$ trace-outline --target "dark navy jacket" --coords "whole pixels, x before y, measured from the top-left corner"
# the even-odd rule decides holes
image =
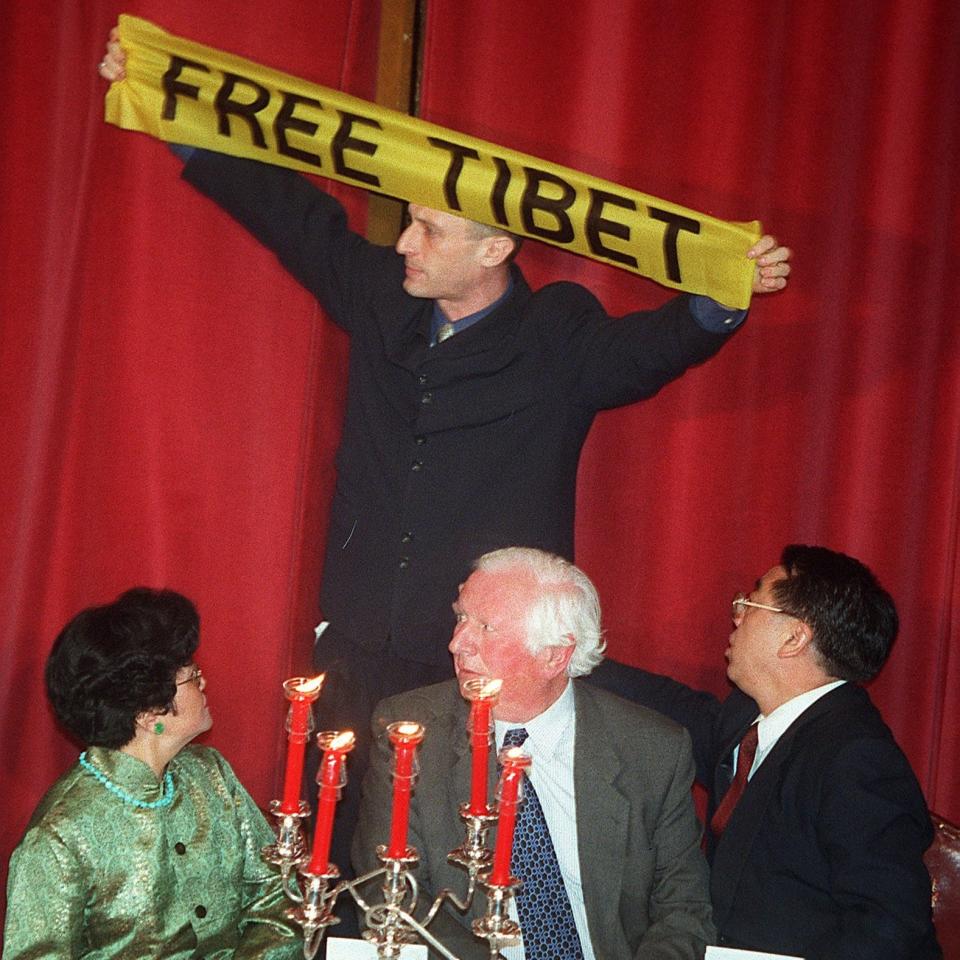
[[[431,302],[403,292],[404,261],[393,249],[372,245],[348,230],[342,206],[302,177],[284,169],[199,151],[185,166],[184,177],[227,210],[269,248],[351,337],[347,401],[328,536],[320,605],[332,625],[327,637],[376,649],[388,640],[395,655],[425,663],[449,665],[448,643],[453,623],[450,607],[475,558],[489,550],[509,545],[535,546],[572,558],[575,485],[580,450],[597,411],[648,397],[689,367],[712,356],[728,337],[703,330],[691,316],[686,295],[674,299],[656,311],[611,320],[589,291],[573,283],[556,283],[533,293],[515,266],[513,293],[502,306],[467,330],[430,349]]]
[[[941,956],[932,925],[930,880],[922,858],[933,837],[929,816],[920,788],[908,762],[863,687],[847,683],[822,696],[787,729],[750,780],[719,842],[708,836],[713,911],[721,945],[822,960],[933,960]],[[589,679],[611,691],[661,712],[687,727],[693,741],[697,778],[709,791],[708,822],[733,778],[732,752],[759,711],[754,701],[736,689],[723,701],[666,677],[607,661]]]

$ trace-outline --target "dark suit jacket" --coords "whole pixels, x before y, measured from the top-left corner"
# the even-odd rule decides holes
[[[201,151],[185,167],[184,176],[247,227],[319,301],[350,337],[349,377],[344,424],[336,459],[337,483],[331,506],[321,601],[325,618],[332,622],[316,662],[325,669],[344,642],[377,650],[389,639],[393,653],[409,660],[450,667],[447,645],[454,625],[450,607],[475,558],[490,550],[521,543],[572,558],[575,484],[580,450],[598,409],[629,403],[651,395],[690,366],[712,356],[728,338],[702,330],[690,314],[687,296],[676,297],[659,310],[611,320],[591,292],[573,283],[552,284],[533,292],[515,267],[513,292],[504,303],[469,329],[430,349],[432,301],[411,297],[403,291],[404,261],[392,248],[371,245],[349,230],[341,204],[292,171]]]
[[[710,838],[711,893],[720,944],[797,955],[813,960],[923,960],[940,956],[931,921],[929,878],[921,858],[932,837],[926,806],[913,771],[863,688],[846,683],[821,698],[790,726],[752,777],[719,843]],[[732,752],[759,711],[755,702],[736,689],[724,702],[665,677],[610,662],[598,668],[595,682],[637,702],[650,706],[686,725],[693,738],[698,780],[708,788],[711,815],[732,781]]]
[[[597,960],[702,957],[705,942],[712,942],[706,865],[699,848],[700,832],[690,797],[693,769],[687,733],[663,717],[578,682],[575,686],[576,719],[575,780],[580,871],[590,934]],[[375,728],[400,719],[423,722],[428,730],[420,752],[420,774],[411,808],[410,843],[419,850],[418,880],[431,897],[444,886],[462,895],[466,888],[466,872],[447,863],[447,854],[464,841],[458,806],[469,797],[471,758],[466,731],[467,709],[454,680],[384,700],[375,716]],[[366,779],[360,821],[354,842],[354,864],[358,872],[378,865],[374,851],[389,836],[392,753],[385,736],[379,736]],[[482,914],[485,901],[481,893],[469,917],[451,911],[439,936],[462,957],[486,958],[486,945],[467,931],[471,919]]]

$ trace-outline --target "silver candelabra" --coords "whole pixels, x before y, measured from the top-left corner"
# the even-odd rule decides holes
[[[332,912],[337,899],[345,892],[351,895],[364,919],[363,938],[375,945],[378,958],[398,958],[403,944],[423,941],[448,960],[460,960],[427,929],[446,900],[463,914],[470,909],[478,888],[483,889],[487,903],[484,915],[471,923],[474,935],[487,941],[491,958],[496,957],[501,948],[519,943],[520,927],[509,917],[509,906],[519,883],[511,876],[506,883],[490,883],[492,855],[486,844],[490,827],[498,818],[498,802],[489,805],[483,814],[472,813],[469,804],[461,804],[459,814],[465,829],[464,844],[449,853],[449,861],[465,870],[467,879],[465,894],[461,898],[449,889],[440,890],[427,911],[418,917],[419,888],[414,871],[420,857],[415,848],[407,846],[403,856],[391,856],[386,845],[376,847],[381,866],[355,879],[341,880],[337,865],[326,862],[325,869],[313,871],[302,825],[311,808],[302,800],[298,811],[283,813],[281,801],[273,800],[269,809],[276,822],[276,842],[262,849],[263,859],[279,868],[285,895],[295,904],[287,916],[303,928],[305,960],[315,959],[328,928],[339,921]],[[380,876],[382,902],[370,903],[358,889]]]

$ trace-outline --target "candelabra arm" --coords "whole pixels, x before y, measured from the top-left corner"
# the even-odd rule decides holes
[[[464,899],[460,900],[451,889],[445,888],[440,891],[422,922],[424,926],[428,926],[435,917],[445,900],[449,900],[459,912],[466,913],[469,909],[472,903],[476,888],[476,877],[472,873],[469,878],[467,891]]]
[[[430,946],[448,960],[460,960],[460,958],[449,950],[435,937],[426,929],[425,925],[418,921],[410,914],[398,907],[389,907],[390,912],[394,913],[402,920],[418,933]]]
[[[379,867],[359,877],[343,880],[334,887],[330,894],[331,899],[335,900],[344,892],[348,892],[353,898],[358,907],[366,912],[370,907],[362,896],[357,892],[357,888],[364,885],[379,876],[386,873],[386,867]]]
[[[365,916],[369,916],[379,911],[391,911],[391,905],[382,903],[371,906],[358,892],[356,888],[377,877],[388,872],[386,868],[380,868],[361,877],[347,882],[341,883],[334,892],[334,899],[344,890],[350,893],[359,908],[364,912]],[[412,902],[415,908],[419,895],[419,888],[416,879],[408,873],[404,879],[409,888],[412,898]]]
[[[303,896],[296,881],[295,864],[289,861],[284,861],[281,865],[281,872],[282,888],[286,896],[293,902],[299,904],[303,904]]]

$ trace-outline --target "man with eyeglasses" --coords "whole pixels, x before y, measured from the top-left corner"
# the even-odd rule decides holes
[[[593,673],[592,681],[684,723],[693,739],[698,779],[708,790],[706,849],[711,866],[711,895],[720,944],[820,960],[868,958],[923,960],[942,956],[932,925],[930,880],[922,858],[933,836],[921,790],[907,760],[860,683],[873,679],[888,657],[899,624],[893,601],[866,566],[851,557],[821,547],[790,545],[748,594],[733,598],[733,631],[726,651],[727,675],[736,687],[724,701],[668,678],[607,661]]]

